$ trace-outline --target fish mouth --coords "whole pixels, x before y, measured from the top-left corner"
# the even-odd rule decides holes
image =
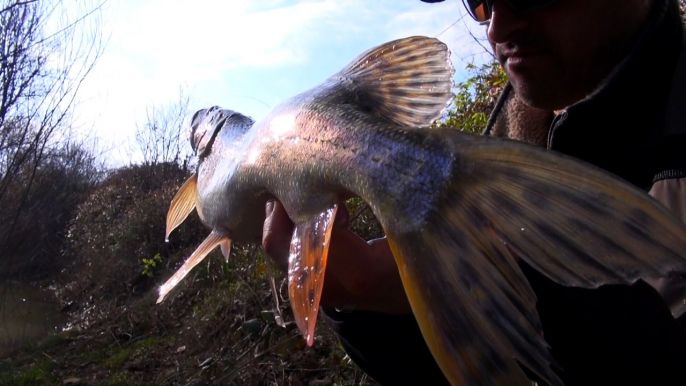
[[[214,141],[214,138],[220,127],[217,123],[223,124],[226,119],[222,119],[221,110],[217,105],[210,108],[198,110],[193,116],[191,123],[189,137],[192,149],[198,157],[202,157],[209,147],[207,145]],[[221,121],[219,122],[214,122],[218,116]]]
[[[189,137],[191,146],[197,157],[201,159],[208,155],[219,132],[226,126],[230,124],[246,124],[250,127],[254,121],[250,118],[232,110],[222,108],[218,106],[214,106],[207,109],[202,109],[197,111],[193,116],[191,123]]]

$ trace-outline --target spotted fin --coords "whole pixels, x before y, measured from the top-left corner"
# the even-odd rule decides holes
[[[166,231],[165,237],[167,241],[170,234],[176,227],[178,227],[197,206],[197,174],[193,174],[181,187],[175,196],[172,200],[167,214]]]
[[[557,366],[543,337],[534,294],[516,262],[519,257],[560,284],[591,288],[610,283],[631,283],[641,277],[664,276],[673,271],[686,271],[686,225],[645,193],[612,175],[582,162],[546,150],[511,142],[481,139],[470,144],[468,139],[458,143],[453,177],[424,223],[415,230],[403,229],[379,215],[398,265],[405,289],[425,340],[442,370],[453,385],[532,385],[519,365],[525,366],[549,385],[563,384],[553,369]]]
[[[159,296],[156,303],[162,302],[168,293],[199,263],[215,248],[220,244],[230,242],[226,236],[213,230],[209,235],[170,279],[167,280],[159,289]]]
[[[321,213],[312,220],[296,224],[290,248],[288,275],[289,283],[289,296],[297,325],[307,340],[308,347],[313,344],[315,326],[319,308],[319,303],[323,286],[331,232],[337,209],[337,204]]]
[[[425,340],[443,373],[453,385],[497,385],[530,386],[531,382],[514,359],[525,365],[550,385],[561,385],[562,383],[549,365],[555,363],[543,338],[539,319],[535,308],[536,298],[511,255],[488,234],[460,233],[453,223],[464,219],[459,211],[454,211],[417,233],[397,234],[387,231],[389,243],[396,259],[408,298]]]
[[[560,284],[592,288],[609,283],[631,283],[640,278],[665,276],[686,269],[686,225],[665,207],[644,192],[607,172],[578,160],[531,146],[505,146],[498,140],[486,142],[480,149],[474,148],[465,153],[466,157],[475,160],[490,172],[486,175],[463,183],[471,185],[466,189],[461,189],[461,201],[474,214],[477,206],[483,220],[491,223],[500,240],[539,271]]]
[[[355,101],[371,112],[383,116],[400,125],[410,127],[426,127],[439,118],[452,99],[454,69],[450,60],[450,52],[446,45],[435,38],[423,37],[411,37],[393,41],[369,50],[358,57],[334,77],[346,81],[345,85],[351,88],[355,96]]]

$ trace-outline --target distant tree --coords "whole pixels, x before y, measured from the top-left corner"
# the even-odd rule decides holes
[[[4,238],[0,244],[0,275],[12,275],[14,280],[35,280],[57,273],[62,263],[62,251],[68,225],[78,206],[92,189],[102,180],[104,174],[96,156],[85,144],[71,141],[59,142],[59,147],[52,147],[41,155],[42,160],[35,169],[35,160],[30,160],[15,174],[15,183],[10,185],[0,212],[0,234]],[[31,188],[27,189],[27,182],[31,181]]]
[[[83,147],[77,149],[77,143],[70,139],[69,119],[73,109],[77,92],[104,50],[99,14],[103,3],[92,4],[89,0],[51,1],[23,0],[0,0],[0,203],[0,257],[0,273],[27,243],[36,243],[35,239],[20,243],[18,233],[28,218],[33,216],[27,212],[44,206],[35,202],[38,196],[37,187],[45,182],[53,186],[63,182],[55,177],[59,172],[54,167],[64,167],[63,171],[90,157]],[[56,197],[47,193],[46,199]]]
[[[152,105],[146,109],[146,122],[136,126],[135,138],[137,146],[143,158],[143,164],[151,166],[162,164],[177,164],[186,169],[191,158],[190,147],[187,141],[187,130],[189,126],[188,118],[190,117],[190,97],[187,91],[181,88],[178,96],[178,100],[164,105]]]

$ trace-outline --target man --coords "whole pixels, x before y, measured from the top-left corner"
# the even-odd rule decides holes
[[[686,221],[686,51],[677,0],[466,0],[470,14],[479,21],[488,21],[488,39],[510,81],[499,100],[484,134],[528,142],[577,157],[610,171],[648,192]],[[683,310],[684,280],[678,277],[664,279],[650,284],[640,281],[631,286],[612,285],[593,290],[563,287],[552,282],[522,261],[521,267],[538,298],[537,306],[545,337],[561,369],[555,369],[566,385],[686,385],[686,317],[675,319]],[[385,239],[365,242],[347,230],[347,213],[339,211],[332,237],[322,302],[325,319],[333,326],[350,357],[373,378],[384,385],[447,384],[424,343],[404,293],[396,267]],[[265,250],[280,266],[285,268],[292,226],[280,203],[268,203],[263,244]]]

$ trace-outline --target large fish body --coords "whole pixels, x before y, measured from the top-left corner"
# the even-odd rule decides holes
[[[550,366],[555,364],[542,335],[533,292],[517,264],[518,257],[561,284],[591,288],[608,283],[630,283],[640,278],[665,276],[673,271],[686,271],[686,226],[650,197],[624,181],[586,163],[546,150],[512,141],[470,135],[453,130],[426,129],[440,115],[451,99],[453,70],[446,45],[433,38],[415,37],[394,41],[367,51],[323,84],[284,102],[257,123],[237,112],[215,108],[199,111],[193,119],[192,145],[200,159],[197,173],[186,183],[172,203],[166,228],[170,233],[195,207],[204,223],[213,230],[208,238],[160,291],[160,300],[217,244],[227,257],[231,240],[256,241],[261,238],[264,202],[272,197],[280,200],[296,225],[289,264],[289,291],[297,323],[311,344],[324,275],[330,230],[339,197],[358,196],[369,203],[388,237],[408,298],[427,344],[445,375],[455,385],[530,385],[517,360],[550,384],[562,384]]]

